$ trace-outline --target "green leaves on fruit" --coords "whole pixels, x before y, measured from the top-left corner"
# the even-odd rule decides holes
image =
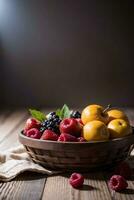
[[[42,112],[38,110],[33,109],[29,109],[29,111],[33,118],[34,118],[41,122],[45,120],[46,118],[45,114]]]
[[[61,120],[62,119],[69,118],[71,113],[70,109],[69,108],[65,103],[62,108],[57,110],[56,112],[56,116],[57,114]]]

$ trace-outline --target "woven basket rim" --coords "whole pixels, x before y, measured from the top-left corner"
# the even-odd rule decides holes
[[[132,127],[133,131],[133,133],[123,137],[119,138],[112,139],[100,141],[94,141],[78,142],[71,142],[57,141],[47,140],[35,139],[28,137],[23,134],[23,132],[22,130],[19,134],[19,139],[22,139],[20,138],[27,140],[27,141],[35,143],[36,142],[46,143],[50,144],[48,143],[55,144],[62,144],[60,143],[68,145],[71,144],[78,145],[82,144],[80,145],[87,144],[106,144],[106,143],[108,144],[121,141],[128,140],[132,138],[134,138],[134,127]]]

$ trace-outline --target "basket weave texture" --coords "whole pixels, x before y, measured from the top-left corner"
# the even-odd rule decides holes
[[[21,132],[19,135],[19,140],[25,147],[28,153],[34,162],[46,167],[56,170],[61,170],[66,171],[75,170],[86,171],[90,169],[102,168],[114,166],[124,160],[129,156],[134,144],[134,132],[133,130],[133,134],[125,137],[107,141],[101,142],[62,142],[43,140],[32,139],[25,136]]]

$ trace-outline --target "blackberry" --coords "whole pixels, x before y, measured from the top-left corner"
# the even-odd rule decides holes
[[[41,123],[40,132],[42,132],[42,133],[46,130],[51,130],[58,134],[60,133],[59,129],[59,125],[61,121],[59,117],[60,116],[57,116],[55,112],[51,112],[50,114],[49,112],[48,118],[49,119],[47,119]]]
[[[81,118],[81,113],[78,111],[74,111],[71,113],[71,117],[74,118]]]

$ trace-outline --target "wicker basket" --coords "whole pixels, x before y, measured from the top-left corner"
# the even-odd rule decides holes
[[[51,168],[51,169],[67,171],[73,170],[86,171],[90,169],[102,168],[114,166],[127,158],[131,151],[134,143],[134,130],[132,134],[123,138],[120,138],[107,141],[99,142],[62,142],[43,140],[32,139],[25,136],[21,132],[19,135],[19,140],[25,147],[28,153],[34,162],[35,162],[45,167]]]

